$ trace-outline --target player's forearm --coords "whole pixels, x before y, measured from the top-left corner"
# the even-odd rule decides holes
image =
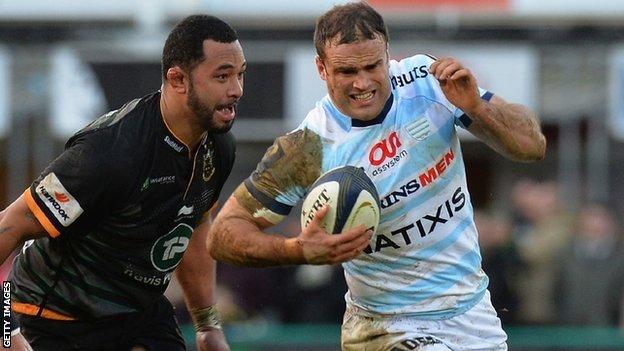
[[[215,225],[210,246],[212,255],[215,259],[237,265],[261,267],[305,263],[301,246],[295,238],[285,238],[280,236],[267,234],[263,232],[254,224],[244,219],[231,216],[218,219]]]
[[[511,104],[497,100],[495,96],[492,102],[483,102],[479,109],[468,114],[474,122],[469,129],[474,134],[495,150],[510,159],[518,161],[533,161],[543,159],[545,154],[546,146],[546,140],[541,130],[537,116],[530,109],[518,104]]]
[[[179,283],[182,288],[185,298],[186,305],[189,310],[200,308],[205,308],[216,303],[215,295],[216,275],[216,263],[209,253],[205,245],[208,228],[201,225],[194,232],[188,247],[179,266],[176,270],[176,275]]]
[[[15,201],[6,209],[0,213],[0,265],[11,255],[11,253],[27,240],[45,236],[44,230],[32,213],[28,208],[25,203],[22,196]]]

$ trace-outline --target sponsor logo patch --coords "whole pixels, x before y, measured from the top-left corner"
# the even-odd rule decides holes
[[[157,240],[152,247],[151,252],[151,260],[154,267],[158,270],[162,272],[173,270],[179,263],[188,246],[193,229],[191,226],[181,223],[168,233]]]
[[[54,173],[52,172],[47,175],[36,187],[36,194],[61,224],[66,227],[73,223],[83,212],[83,210],[77,200],[68,192]]]
[[[177,215],[180,216],[193,214],[192,213],[194,209],[194,206],[188,206],[184,205],[179,211]]]
[[[169,146],[175,150],[175,151],[180,152],[183,150],[183,146],[178,143],[171,138],[167,135],[166,135],[164,139],[164,140]]]

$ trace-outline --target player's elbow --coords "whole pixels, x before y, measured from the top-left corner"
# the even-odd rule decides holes
[[[206,247],[212,258],[218,261],[227,261],[223,254],[224,250],[222,246],[223,238],[223,234],[221,228],[222,226],[215,222],[211,231],[206,240]]]
[[[527,162],[531,162],[543,160],[546,154],[547,144],[546,139],[543,134],[539,133],[535,139],[532,143],[532,147],[526,149],[530,151],[524,155],[523,161]]]
[[[540,133],[535,137],[527,140],[523,143],[508,145],[503,153],[508,158],[514,161],[521,162],[533,162],[542,160],[545,158],[546,150],[546,138]]]

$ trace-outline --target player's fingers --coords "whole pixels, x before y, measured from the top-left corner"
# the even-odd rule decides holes
[[[448,61],[443,61],[438,64],[435,69],[432,73],[436,79],[440,80],[442,72],[452,63]]]
[[[456,71],[448,78],[451,80],[457,80],[466,78],[470,78],[472,76],[471,71],[465,68],[463,68],[461,69]]]
[[[442,57],[438,58],[430,65],[429,72],[433,74],[438,68],[440,65],[446,63],[451,58],[445,57]]]
[[[357,237],[350,241],[341,243],[337,246],[336,250],[336,254],[343,254],[343,253],[355,250],[360,250],[366,247],[367,244],[369,243],[372,236],[372,231],[368,230],[362,235]]]
[[[326,204],[320,209],[316,212],[312,221],[308,226],[308,227],[312,227],[311,229],[321,228],[323,227],[322,223],[329,210],[329,205]]]
[[[362,251],[369,245],[370,241],[369,237],[362,237],[364,238],[359,238],[351,242],[342,245],[336,250],[335,255],[337,257],[347,255],[350,253],[358,253]]]
[[[457,62],[453,62],[446,66],[445,68],[440,74],[440,78],[438,79],[444,80],[448,79],[456,72],[462,69],[462,66]]]
[[[362,225],[358,225],[358,226],[342,232],[338,235],[335,236],[336,243],[340,244],[353,241],[354,240],[359,237],[366,236],[368,236],[366,227]]]
[[[440,62],[441,61],[437,60],[433,62],[430,66],[428,72],[429,70],[429,73],[433,74],[435,71]]]
[[[438,79],[440,79],[440,75],[444,70],[447,67],[455,61],[453,58],[441,58],[437,60],[430,67],[430,73],[431,73]]]
[[[360,255],[362,252],[369,244],[368,240],[354,248],[350,248],[349,250],[346,250],[336,255],[333,259],[334,263],[339,263],[347,261],[352,259]]]

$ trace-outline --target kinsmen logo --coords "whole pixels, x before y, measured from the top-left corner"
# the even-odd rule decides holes
[[[162,272],[173,270],[179,263],[188,246],[193,229],[193,228],[186,224],[182,223],[178,225],[171,231],[157,240],[152,247],[151,252],[151,262],[156,269]]]
[[[69,202],[69,197],[67,195],[60,193],[56,192],[55,191],[54,196],[59,202],[64,203]]]
[[[373,146],[369,153],[369,159],[370,163],[374,166],[378,166],[383,163],[386,158],[392,158],[397,154],[397,150],[402,144],[396,132],[396,131],[391,133],[387,139],[384,139]]]

